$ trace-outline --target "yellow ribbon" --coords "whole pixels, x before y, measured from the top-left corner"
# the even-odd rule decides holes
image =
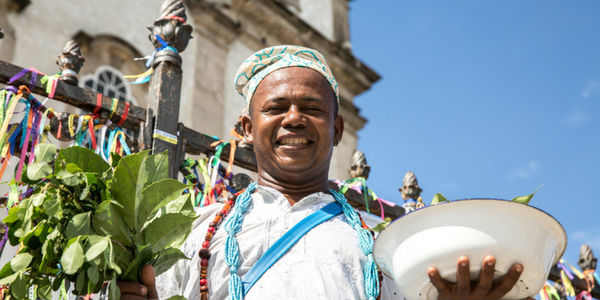
[[[75,135],[74,120],[74,118],[78,117],[80,117],[74,114],[70,114],[68,118],[68,129],[71,137],[74,137]]]
[[[134,75],[126,75],[122,77],[129,79],[130,79],[142,77],[148,76],[152,74],[153,73],[153,69],[151,68],[146,71],[140,74]]]

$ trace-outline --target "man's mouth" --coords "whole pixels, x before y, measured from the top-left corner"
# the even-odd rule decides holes
[[[306,139],[302,138],[284,138],[276,142],[280,145],[296,146],[297,145],[305,145],[309,143],[310,142]]]

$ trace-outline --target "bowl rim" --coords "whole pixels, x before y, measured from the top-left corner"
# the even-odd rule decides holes
[[[394,223],[399,220],[404,220],[412,215],[419,215],[419,211],[423,211],[425,209],[437,207],[442,207],[458,203],[464,204],[462,203],[469,201],[494,201],[507,203],[509,205],[522,205],[538,211],[547,216],[555,222],[561,230],[564,237],[564,245],[560,252],[554,260],[553,265],[559,262],[567,249],[568,241],[567,235],[565,230],[561,223],[549,213],[537,207],[527,204],[505,199],[482,197],[476,197],[472,198],[467,198],[447,201],[431,205],[416,209],[399,217],[394,220],[384,229],[379,233],[373,245],[373,254],[375,254],[377,245],[377,241],[381,235],[385,233],[388,228]],[[385,269],[380,266],[376,259],[375,261],[377,267],[386,275],[391,278],[394,278],[393,274],[388,274]]]

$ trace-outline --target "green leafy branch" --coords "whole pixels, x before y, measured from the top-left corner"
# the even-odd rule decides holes
[[[112,166],[92,151],[81,147],[66,148],[59,151],[51,144],[40,144],[35,149],[36,161],[28,165],[21,182],[33,188],[33,193],[11,208],[4,221],[9,227],[8,235],[10,244],[21,246],[18,254],[0,270],[0,285],[10,285],[10,296],[17,299],[27,299],[30,286],[35,286],[37,297],[51,300],[51,291],[60,289],[66,280],[74,283],[74,293],[78,295],[97,293],[105,282],[109,282],[109,299],[120,299],[117,280],[139,281],[139,269],[145,264],[152,263],[157,275],[167,270],[178,260],[187,258],[177,247],[185,240],[196,217],[189,195],[184,192],[189,186],[168,177],[168,158],[166,152],[151,155],[146,151],[121,158],[113,155]],[[18,191],[13,189],[9,198],[18,199]]]

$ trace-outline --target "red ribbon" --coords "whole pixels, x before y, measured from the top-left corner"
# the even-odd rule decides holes
[[[102,105],[102,99],[103,95],[101,93],[97,93],[97,98],[96,107],[94,109],[93,114],[96,115],[99,113]]]
[[[89,120],[88,124],[90,137],[92,144],[93,149],[96,150],[97,146],[95,134],[94,125],[94,117],[92,116]]]
[[[121,118],[117,124],[119,127],[123,125],[128,116],[129,108],[130,108],[130,104],[129,102],[125,102],[125,109],[123,115],[122,114]]]

